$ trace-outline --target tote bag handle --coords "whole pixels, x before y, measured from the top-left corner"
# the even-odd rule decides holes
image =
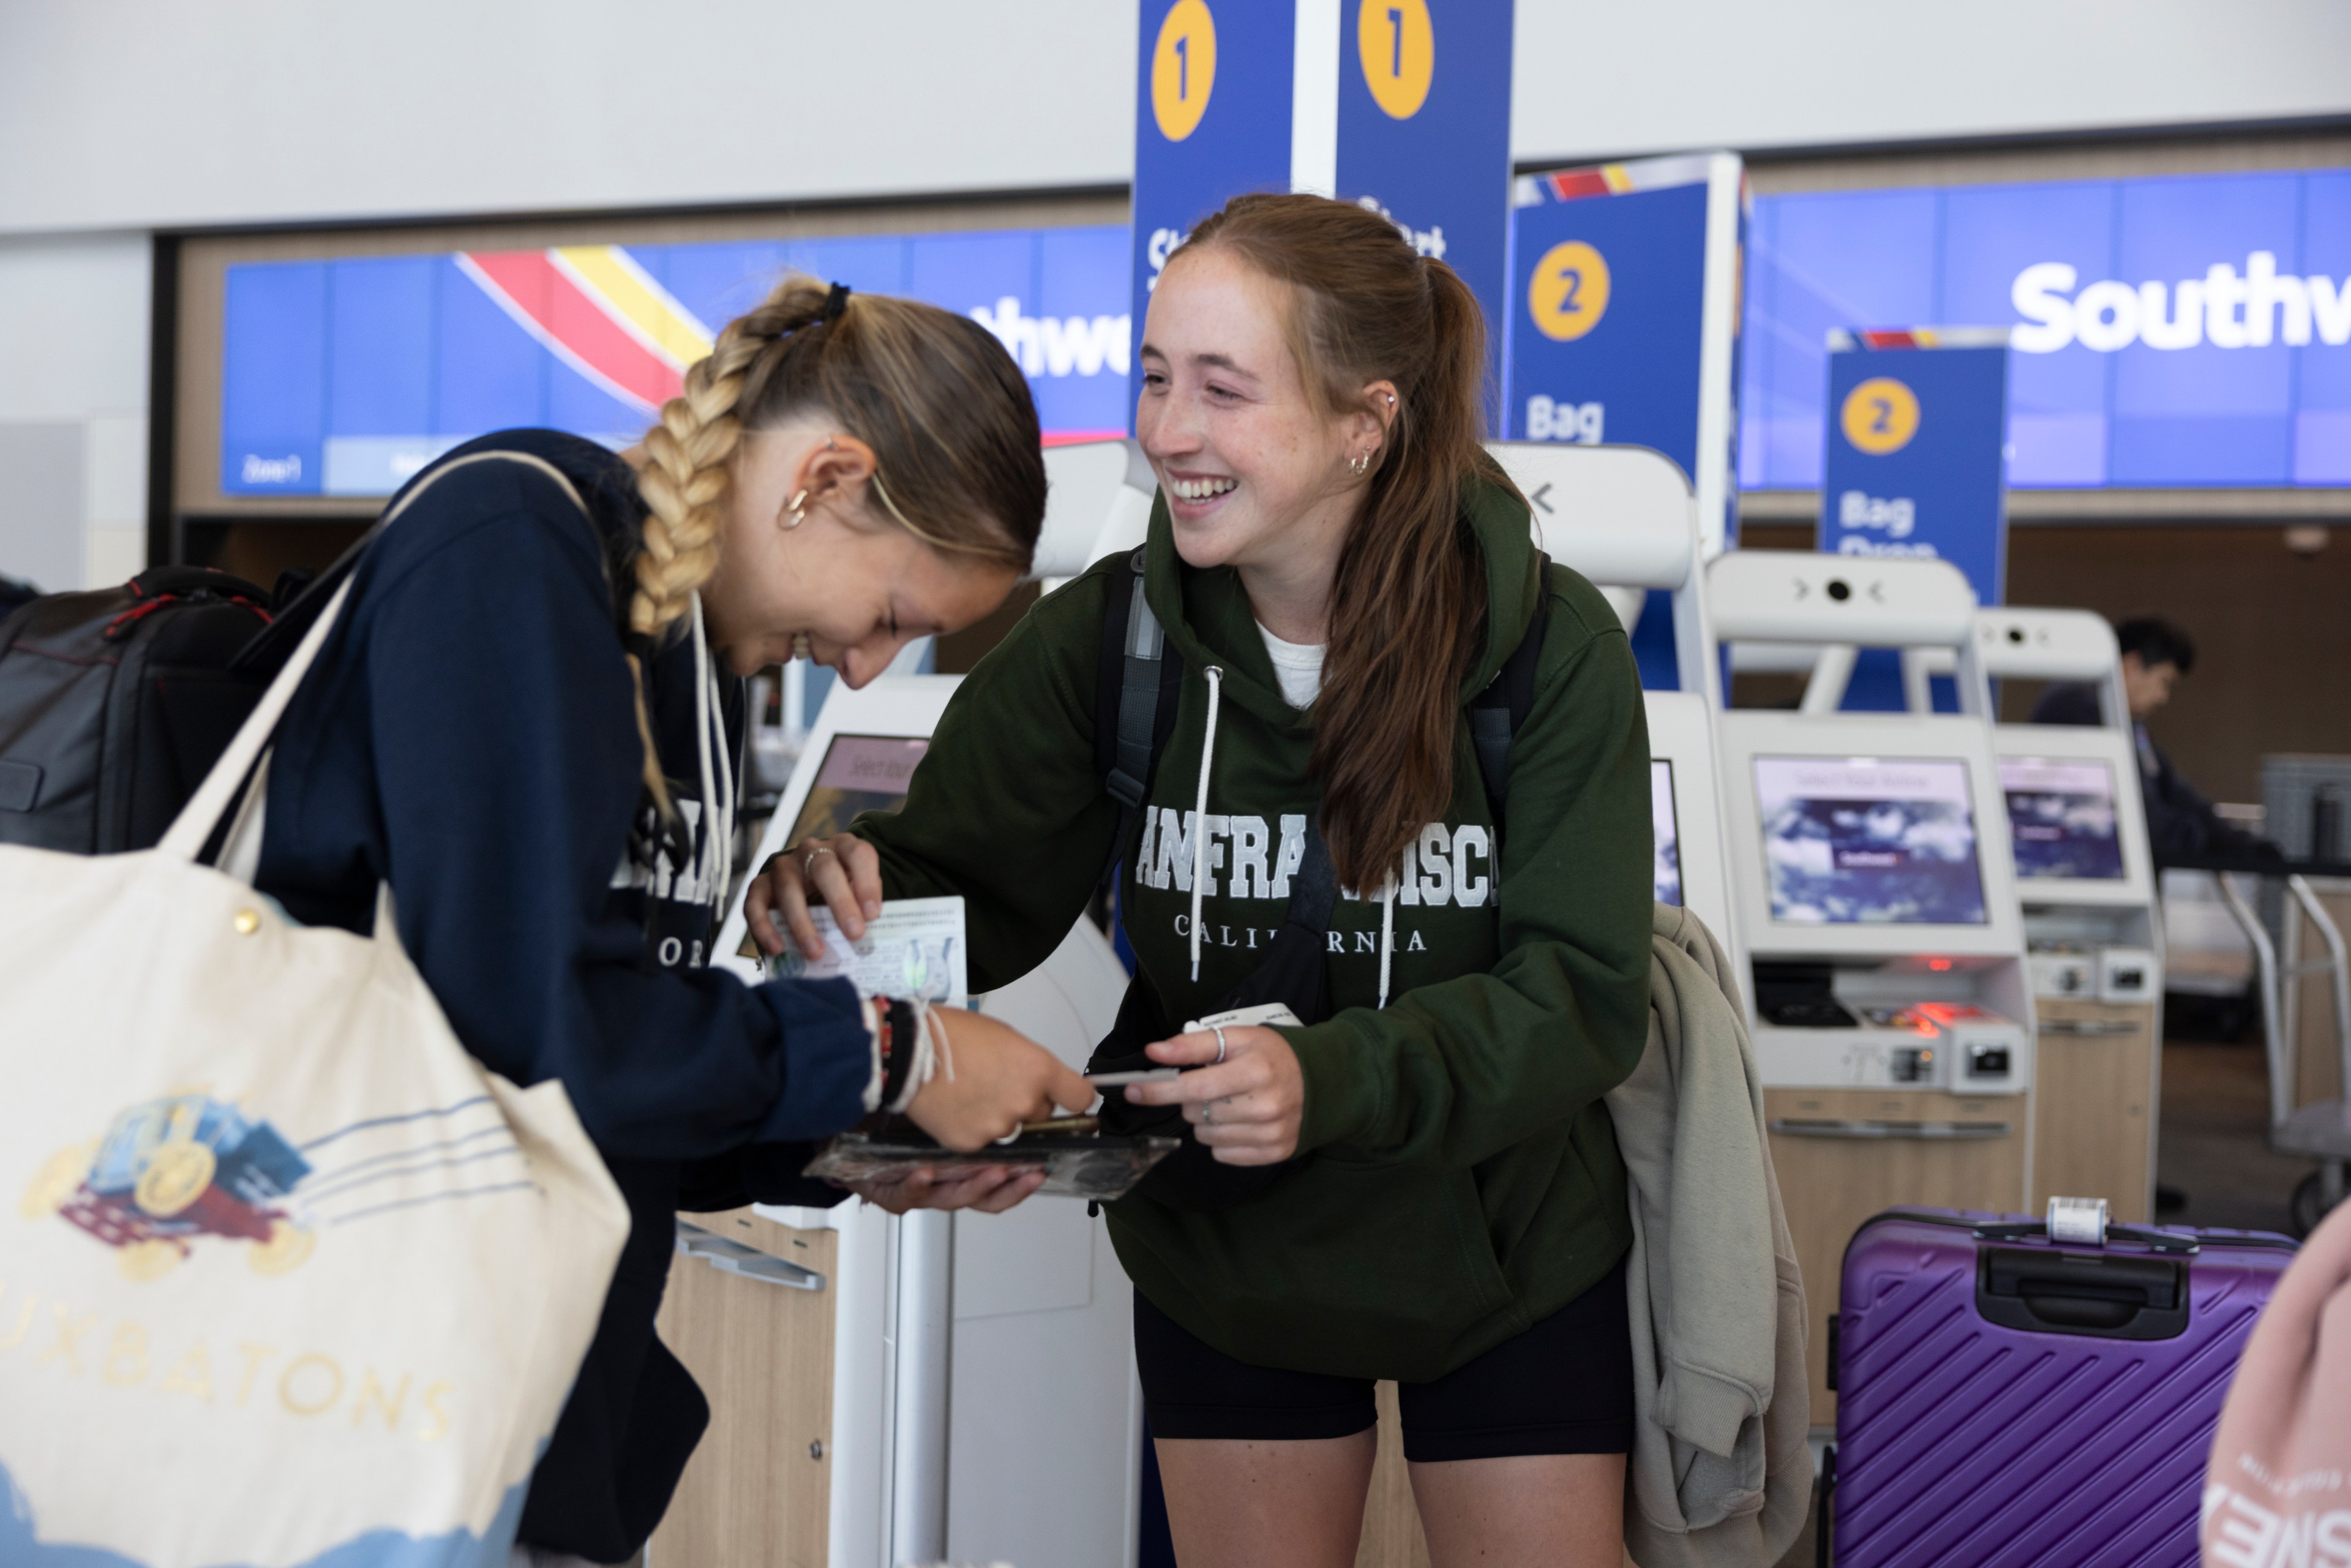
[[[353,577],[347,576],[208,774],[156,847],[163,856],[193,863],[241,793],[272,741],[277,726],[336,622],[350,591]],[[583,514],[588,510],[569,479],[548,461],[525,452],[486,451],[463,456],[441,466],[411,489],[377,526],[378,531],[391,524],[441,477],[462,467],[484,461],[510,461],[536,469],[553,481]]]

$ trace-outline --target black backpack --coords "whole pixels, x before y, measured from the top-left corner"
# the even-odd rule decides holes
[[[271,595],[240,578],[204,568],[168,566],[147,570],[118,588],[45,595],[0,620],[0,841],[88,854],[152,848],[216,760],[268,683],[268,669],[235,667],[237,658],[271,622]]]
[[[1097,772],[1122,813],[1104,881],[1111,885],[1135,839],[1139,813],[1175,722],[1184,669],[1144,594],[1145,549],[1139,546],[1129,558],[1129,570],[1112,573],[1100,646],[1095,720]],[[1318,823],[1310,820],[1303,863],[1294,876],[1289,906],[1264,960],[1209,1011],[1219,1012],[1280,1000],[1309,1025],[1330,1016],[1324,936],[1339,885]],[[1120,1095],[1105,1099],[1102,1124],[1113,1134],[1176,1136],[1183,1146],[1144,1176],[1138,1190],[1176,1209],[1195,1212],[1219,1210],[1260,1194],[1294,1165],[1243,1166],[1217,1162],[1176,1107],[1133,1107]],[[1536,671],[1548,626],[1550,559],[1538,556],[1542,591],[1530,628],[1488,686],[1473,699],[1468,716],[1479,767],[1499,839],[1508,793],[1510,744],[1533,706]],[[1140,975],[1130,985],[1111,1033],[1096,1046],[1088,1071],[1135,1071],[1155,1067],[1143,1047],[1172,1031],[1177,1020],[1163,1018]]]

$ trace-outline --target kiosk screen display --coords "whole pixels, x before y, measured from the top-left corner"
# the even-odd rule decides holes
[[[1966,766],[1955,760],[1757,757],[1753,763],[1766,859],[1771,917],[1775,923],[1813,925],[1840,924],[1978,925],[1988,923]]]
[[[1653,758],[1651,768],[1654,860],[1654,899],[1659,903],[1680,907],[1683,900],[1672,764],[1668,759]]]
[[[895,810],[904,800],[913,771],[928,748],[928,737],[883,737],[842,734],[833,737],[785,844],[798,844],[810,836],[831,837],[842,832],[858,814],[868,810]]]
[[[2122,880],[2126,875],[2117,828],[2114,782],[2110,768],[2105,761],[2002,758],[1998,766],[2010,819],[2017,873],[2022,879]]]

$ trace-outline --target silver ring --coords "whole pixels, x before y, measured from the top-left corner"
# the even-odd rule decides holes
[[[1202,1121],[1204,1125],[1213,1125],[1213,1106],[1216,1102],[1212,1101],[1203,1103],[1202,1109]]]
[[[1227,1041],[1224,1026],[1215,1025],[1210,1028],[1218,1042],[1218,1051],[1215,1061],[1216,1065],[1223,1063],[1227,1058]]]
[[[836,854],[829,846],[818,845],[805,852],[801,862],[804,880],[812,878],[812,868],[814,860],[820,855]]]

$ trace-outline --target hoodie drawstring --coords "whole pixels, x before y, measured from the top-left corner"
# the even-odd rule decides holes
[[[1209,784],[1219,716],[1223,669],[1211,664],[1203,671],[1209,691],[1193,815],[1193,851],[1191,874],[1190,947],[1191,980],[1198,982],[1202,946],[1202,915],[1207,869],[1207,812]],[[1378,1008],[1384,1009],[1389,998],[1394,946],[1394,912],[1397,885],[1393,875],[1381,893],[1382,923],[1379,958]]]
[[[1207,831],[1206,825],[1211,765],[1220,709],[1221,667],[1210,664],[1204,671],[1208,688],[1206,726],[1199,767],[1193,826],[1194,848],[1191,886],[1190,938],[1191,980],[1198,982],[1202,946],[1201,922],[1207,867]]]
[[[1389,998],[1393,946],[1393,915],[1397,885],[1392,877],[1381,895],[1382,917],[1377,1008],[1383,1010]]]
[[[696,870],[705,875],[705,896],[714,905],[723,905],[731,880],[736,810],[732,755],[724,731],[723,703],[717,699],[716,676],[710,661],[701,598],[694,594],[692,633],[695,656],[697,749],[702,797],[699,841],[695,846]],[[720,765],[714,768],[714,741]]]

